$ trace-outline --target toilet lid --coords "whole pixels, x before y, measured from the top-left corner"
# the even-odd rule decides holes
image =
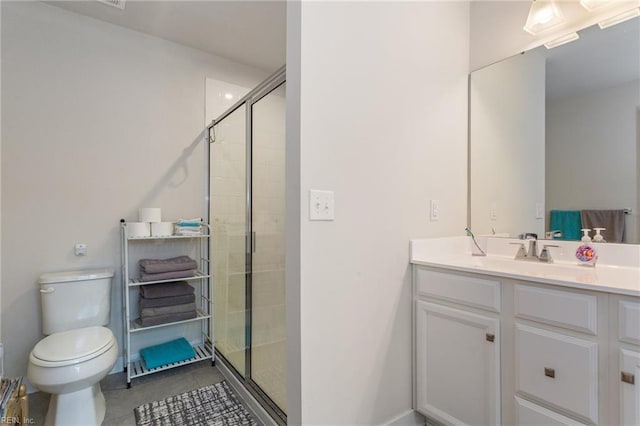
[[[32,354],[35,358],[44,361],[58,363],[62,363],[67,362],[72,363],[87,360],[99,355],[110,348],[113,344],[114,340],[114,336],[110,329],[104,327],[96,326],[55,333],[41,340],[33,349]]]

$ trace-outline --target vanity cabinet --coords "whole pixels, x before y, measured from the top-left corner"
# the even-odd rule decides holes
[[[619,402],[615,408],[619,417],[619,425],[634,426],[640,425],[640,298],[630,298],[617,296],[611,298],[610,304],[612,313],[611,318],[611,335],[610,340],[612,358],[619,363],[614,371],[615,375],[612,387],[612,394],[617,395]]]
[[[497,424],[532,425],[640,425],[640,298],[546,284],[512,278],[475,274],[419,265],[413,265],[414,326],[414,408],[435,422],[460,425]]]
[[[499,282],[445,274],[419,269],[416,273],[418,295],[415,304],[415,360],[416,382],[415,403],[418,411],[438,421],[455,424],[501,425],[500,406],[500,321],[497,314],[496,303],[500,295]]]

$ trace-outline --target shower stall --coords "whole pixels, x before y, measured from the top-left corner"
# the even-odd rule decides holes
[[[209,130],[209,222],[212,230],[211,251],[213,264],[214,330],[216,357],[260,403],[270,415],[280,423],[286,422],[286,382],[285,263],[284,222],[285,210],[285,71],[283,67],[211,123]]]

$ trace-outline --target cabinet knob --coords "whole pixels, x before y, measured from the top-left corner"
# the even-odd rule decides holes
[[[555,369],[551,368],[544,367],[544,372],[545,376],[552,378],[555,378]]]
[[[625,372],[623,372],[625,371],[621,372],[621,381],[629,384],[634,385],[635,383],[635,379],[634,374]]]
[[[494,342],[495,340],[495,335],[490,333],[486,333],[486,340],[489,342]]]

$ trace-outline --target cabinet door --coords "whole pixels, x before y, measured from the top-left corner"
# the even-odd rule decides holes
[[[417,411],[446,423],[476,425],[500,425],[500,420],[500,357],[499,320],[494,318],[422,301],[416,301],[416,393]]]
[[[515,366],[516,392],[538,399],[556,407],[569,411],[594,423],[598,423],[598,348],[595,342],[516,323],[515,338]]]
[[[627,426],[636,426],[640,424],[640,385],[638,381],[640,378],[640,352],[621,349],[620,355],[621,361],[621,371],[619,372],[620,380],[620,403],[621,425]]]

